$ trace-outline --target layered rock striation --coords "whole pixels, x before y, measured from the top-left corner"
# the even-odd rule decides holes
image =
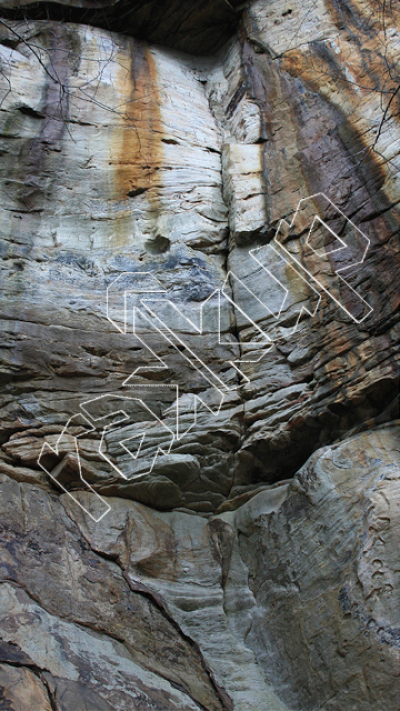
[[[270,2],[258,0],[241,8],[240,3],[149,3],[59,4],[2,2],[0,29],[1,252],[1,506],[1,584],[0,701],[16,709],[144,709],[323,711],[395,709],[399,688],[398,516],[397,491],[400,474],[399,387],[399,11],[363,2]]]

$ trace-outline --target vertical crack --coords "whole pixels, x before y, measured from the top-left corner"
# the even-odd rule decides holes
[[[121,569],[122,574],[132,592],[140,594],[147,598],[160,612],[176,630],[181,637],[193,648],[199,657],[203,668],[209,680],[221,703],[222,707],[225,711],[233,711],[233,706],[232,701],[224,689],[220,688],[215,679],[212,671],[205,660],[200,647],[198,643],[186,634],[182,629],[177,621],[170,614],[164,604],[162,599],[159,595],[155,595],[152,591],[141,583],[137,585],[133,583],[126,572]],[[202,710],[207,711],[197,699],[192,699]],[[180,689],[187,694],[187,689]]]

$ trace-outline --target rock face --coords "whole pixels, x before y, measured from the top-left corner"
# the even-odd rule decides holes
[[[399,357],[399,12],[361,2],[256,2],[148,3],[36,3],[30,7],[3,0],[0,13],[1,269],[1,577],[0,703],[6,708],[67,711],[93,709],[280,711],[395,711],[399,693],[398,504],[400,453],[398,395]]]
[[[396,708],[395,691],[399,682],[399,643],[398,636],[399,592],[396,543],[399,522],[399,441],[397,425],[378,429],[316,452],[299,472],[278,502],[269,492],[261,493],[238,511],[235,519],[243,558],[249,568],[249,586],[255,597],[254,625],[247,639],[274,680],[277,692],[288,704],[289,708],[326,709]]]

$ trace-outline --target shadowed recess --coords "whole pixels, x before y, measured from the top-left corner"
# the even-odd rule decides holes
[[[248,4],[238,0],[65,0],[59,2],[31,2],[24,0],[4,0],[0,5],[0,17],[11,20],[51,20],[86,24],[132,36],[136,38],[194,54],[209,54],[219,49],[235,32],[242,8]]]

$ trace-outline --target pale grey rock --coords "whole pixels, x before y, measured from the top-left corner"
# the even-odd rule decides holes
[[[254,607],[254,602],[247,586],[247,570],[240,561],[234,531],[229,524],[217,518],[208,523],[204,518],[179,512],[169,513],[155,513],[141,506],[116,499],[108,499],[112,508],[107,529],[100,528],[86,515],[77,511],[68,497],[63,496],[63,503],[94,550],[101,554],[115,557],[124,569],[133,589],[142,590],[152,594],[159,601],[188,637],[196,643],[216,682],[233,704],[232,708],[244,711],[266,704],[271,711],[285,711],[285,706],[276,696],[271,685],[267,683],[255,656],[245,643],[246,623],[241,616],[248,617],[249,612],[244,612],[243,605]],[[231,624],[226,605],[238,619],[237,630]],[[227,583],[233,565],[234,583]]]
[[[258,44],[259,48],[271,52],[274,57],[278,57],[291,50],[295,50],[312,41],[321,41],[338,36],[339,31],[329,6],[324,0],[305,0],[301,3],[294,3],[289,0],[281,0],[275,3],[267,3],[262,0],[256,0],[249,7],[244,16],[244,23],[252,40]]]
[[[184,456],[194,447],[202,475],[181,489],[182,476],[167,465],[156,487],[164,504],[211,512],[249,487],[292,475],[315,448],[365,420],[372,420],[387,408],[397,376],[396,331],[386,325],[397,305],[390,271],[395,259],[390,239],[397,213],[385,219],[394,182],[387,179],[377,202],[353,170],[349,154],[357,144],[336,133],[337,119],[327,101],[325,84],[318,99],[308,90],[302,67],[297,80],[290,62],[284,69],[267,54],[255,53],[252,37],[236,37],[213,59],[199,59],[152,47],[90,27],[34,23],[17,27],[24,40],[14,46],[5,28],[2,137],[6,153],[2,185],[4,253],[11,268],[5,293],[2,366],[5,380],[20,374],[6,394],[1,413],[6,428],[23,421],[18,437],[30,426],[64,425],[88,396],[117,391],[139,365],[139,384],[177,382],[186,395],[195,391],[212,400],[212,391],[154,329],[143,330],[145,340],[169,366],[162,380],[153,368],[158,362],[135,338],[118,333],[106,319],[105,290],[118,274],[152,272],[183,315],[158,304],[159,315],[231,390],[218,417],[202,414],[197,425],[169,454]],[[292,332],[301,309],[312,309],[316,295],[264,242],[270,239],[279,218],[291,216],[300,197],[334,185],[342,209],[354,213],[360,203],[365,229],[382,247],[355,285],[374,308],[370,327],[382,333],[378,338],[341,319],[342,313],[326,301],[320,311],[321,321],[305,317],[295,337]],[[240,308],[227,308],[221,319],[224,345],[218,343],[216,303],[207,310],[204,336],[197,335],[201,303],[225,284],[228,269],[234,274],[224,288]],[[115,495],[118,482],[98,455],[98,443],[81,441],[86,470],[100,461],[98,483],[92,471],[88,475],[92,484]],[[33,466],[45,440],[54,447],[55,438],[35,436],[23,445],[5,438],[4,451],[18,463]],[[69,83],[60,105],[60,88],[29,49],[29,36],[35,31],[35,43]],[[120,485],[122,492],[152,506],[157,497],[147,481]],[[262,247],[257,256],[281,282],[283,289],[248,255],[249,247]],[[248,413],[248,401],[258,398],[272,404],[259,416]],[[267,33],[269,25],[258,2],[249,10]],[[228,362],[241,360],[248,382],[241,380]],[[152,463],[145,447],[137,471],[141,475]],[[161,436],[148,421],[144,428],[165,444],[165,431]],[[354,363],[361,362],[363,372],[352,387]],[[333,136],[331,148],[320,157],[325,136]],[[354,60],[343,51],[339,56],[344,66]],[[189,428],[191,403],[182,417]],[[305,386],[297,399],[291,396],[297,385]],[[128,454],[120,463],[130,475]],[[354,116],[351,96],[344,107]],[[269,351],[262,331],[274,341]],[[284,288],[289,292],[282,309]],[[34,378],[35,388],[25,385]]]
[[[232,237],[239,243],[248,240],[250,236],[263,230],[268,218],[265,201],[265,182],[263,177],[264,163],[264,148],[262,144],[237,144],[231,143],[224,147],[222,158],[222,169],[224,173],[224,188],[226,201],[229,206],[229,226]]]
[[[397,543],[399,525],[400,435],[399,421],[392,426],[361,434],[315,453],[297,475],[278,502],[274,491],[259,494],[237,511],[235,521],[239,536],[241,554],[249,569],[249,586],[256,600],[247,642],[274,683],[277,692],[290,708],[311,711],[344,709],[378,711],[384,708],[395,709],[398,692],[400,647],[398,635],[400,610],[398,576],[399,553]]]
[[[66,682],[86,682],[91,690],[115,709],[127,711],[136,703],[155,711],[162,707],[193,709],[203,706],[218,711],[223,709],[218,689],[204,664],[201,654],[157,600],[132,587],[119,566],[111,559],[97,555],[83,539],[76,526],[66,514],[57,496],[25,482],[20,483],[1,473],[0,478],[0,502],[2,527],[0,564],[1,626],[1,639],[21,649],[20,665],[36,668]]]
[[[55,681],[56,688],[61,685],[60,695],[62,699],[61,709],[65,709],[68,695],[65,690],[69,688],[70,701],[76,703],[75,697],[82,693],[79,682],[85,677],[89,690],[93,692],[92,703],[99,704],[100,710],[114,708],[130,711],[133,705],[140,704],[143,709],[157,709],[160,702],[168,704],[170,708],[194,711],[198,706],[163,679],[136,665],[121,643],[63,621],[49,614],[29,598],[24,591],[14,588],[8,584],[2,584],[0,589],[1,601],[1,620],[3,639],[23,649],[36,667],[47,670]],[[30,699],[27,690],[19,690],[21,708],[27,707]],[[41,702],[37,689],[32,694],[32,709]],[[42,706],[37,706],[37,711],[46,711],[51,708],[47,700],[47,706],[44,698]],[[20,675],[35,677],[26,670],[18,671]],[[68,655],[64,654],[66,643],[68,647]],[[91,700],[88,694],[86,701]]]
[[[6,21],[0,32],[1,268],[1,508],[2,684],[10,695],[17,679],[32,709],[37,702],[60,711],[202,709],[209,711],[344,711],[396,711],[398,696],[398,424],[375,429],[398,418],[399,330],[398,320],[399,134],[396,98],[383,114],[398,85],[399,13],[354,0],[350,12],[334,3],[252,2],[245,10],[237,33],[212,57],[195,57],[132,39],[94,26],[53,21]],[[282,217],[289,225],[300,199],[317,194],[299,222],[283,231],[288,252],[312,272],[319,262],[305,247],[306,225],[323,210],[324,192],[369,236],[370,248],[363,264],[349,272],[349,284],[374,310],[362,324],[351,319],[330,296],[309,286],[269,243]],[[137,316],[142,342],[124,330],[124,288],[143,287],[147,271],[157,278],[164,295],[149,320]],[[82,418],[82,404],[101,396],[91,413],[110,417],[120,395],[143,395],[152,411],[131,407],[132,423],[109,429],[102,445]],[[188,35],[179,31],[175,3],[157,37],[175,27],[170,44],[192,50],[211,45],[204,34],[204,5],[186,18]],[[180,385],[184,436],[169,449],[174,408],[166,393],[171,383]],[[121,435],[130,438],[136,427],[147,435],[137,461],[121,445]],[[128,281],[112,293],[113,325],[106,317],[106,288],[121,275]],[[179,349],[157,331],[157,317],[163,319],[180,341]],[[112,511],[96,525],[77,503],[100,515],[108,501]],[[220,405],[207,368],[219,379],[225,398]],[[189,349],[201,359],[201,373],[184,359]],[[326,280],[343,262],[338,256],[326,265]],[[44,445],[49,476],[37,464]],[[354,293],[340,294],[349,308],[357,305]],[[328,214],[327,225],[340,232],[341,221]],[[128,324],[138,296],[128,297]],[[154,447],[165,448],[153,466]]]
[[[109,527],[100,527],[63,497],[61,501],[94,551],[115,558],[126,574],[133,588],[153,595],[198,646],[217,683],[233,701],[233,709],[255,709],[266,703],[269,708],[300,710],[341,709],[346,697],[352,710],[392,708],[399,686],[398,664],[399,654],[397,634],[400,610],[398,598],[398,483],[400,479],[400,422],[360,435],[317,451],[292,481],[268,487],[234,512],[224,512],[206,522],[203,518],[178,512],[156,513],[139,505],[110,498]]]

